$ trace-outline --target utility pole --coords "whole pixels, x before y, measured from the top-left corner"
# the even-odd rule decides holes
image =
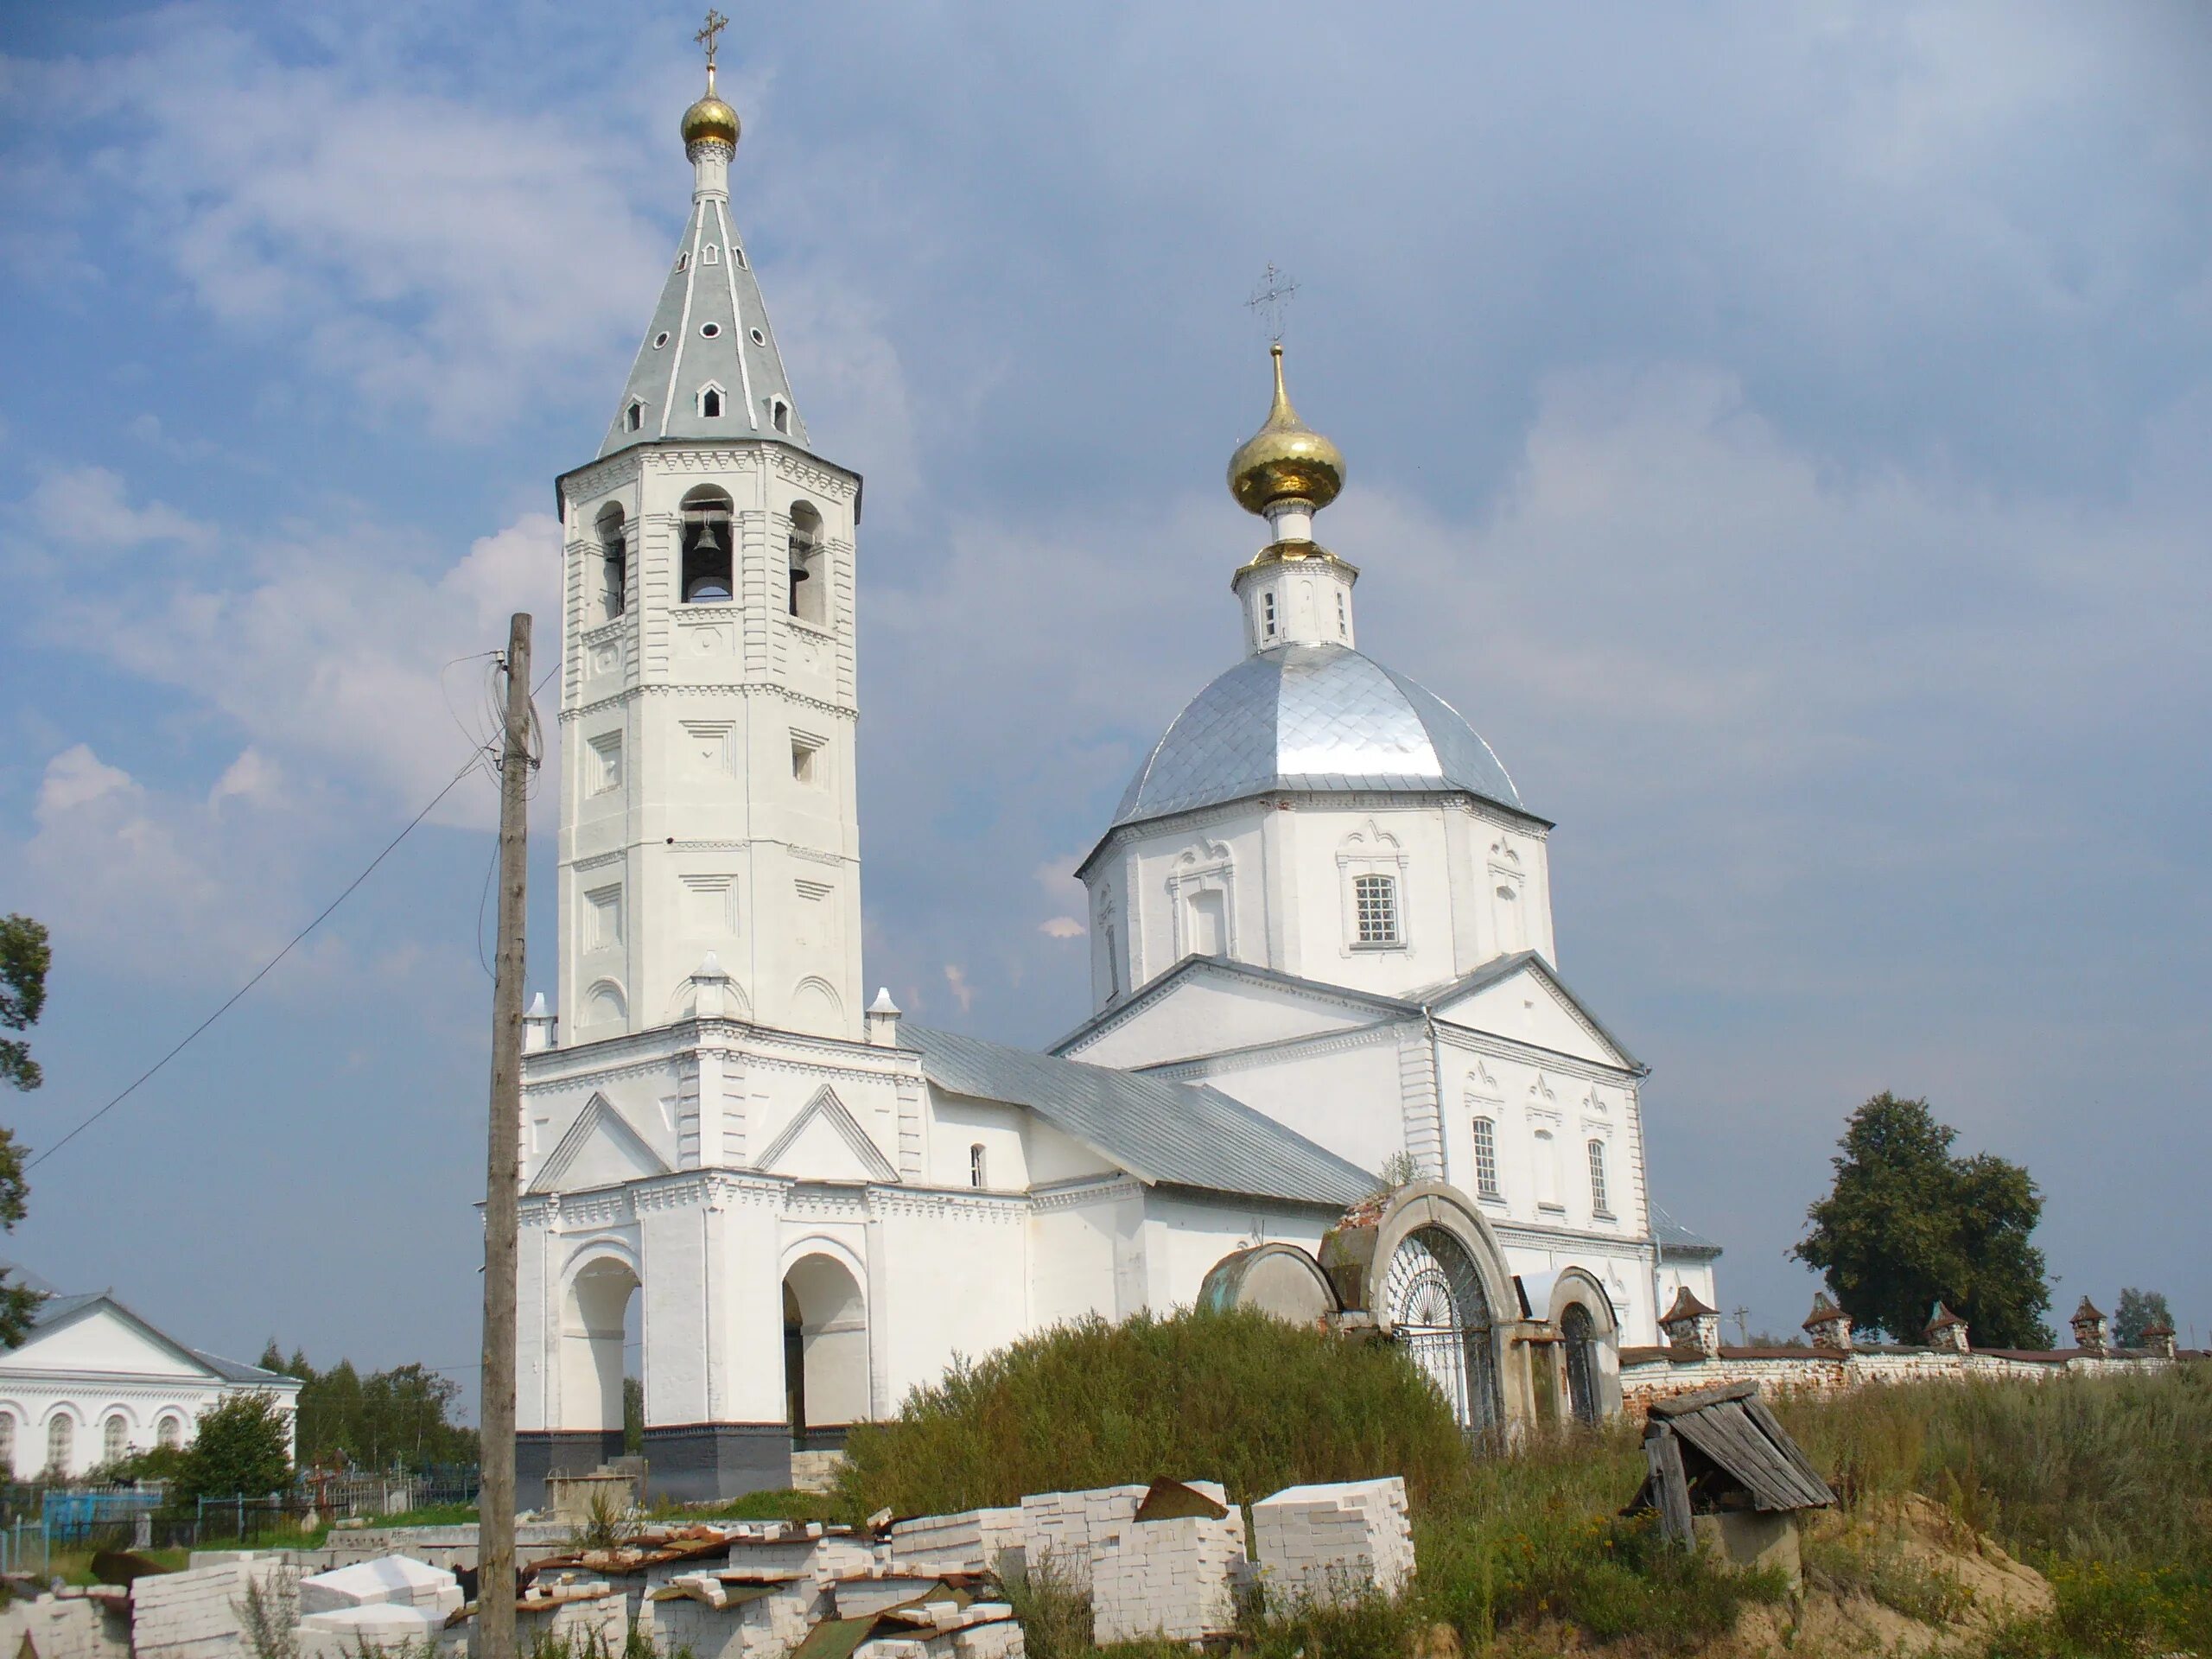
[[[526,812],[531,755],[531,615],[514,613],[505,660],[506,691],[501,749],[499,899],[485,1225],[484,1310],[480,1406],[480,1560],[476,1659],[516,1659],[515,1548],[516,1488],[515,1437],[518,1145],[526,891]]]

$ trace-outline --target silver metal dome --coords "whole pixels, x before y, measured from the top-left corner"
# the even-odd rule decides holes
[[[1524,811],[1516,787],[1491,748],[1455,710],[1425,688],[1345,646],[1322,645],[1278,647],[1249,658],[1221,675],[1189,703],[1160,738],[1125,791],[1114,817],[1116,826],[1277,790],[1346,792],[1465,791]]]

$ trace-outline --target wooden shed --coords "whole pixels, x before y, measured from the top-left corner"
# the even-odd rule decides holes
[[[1794,1578],[1799,1567],[1795,1516],[1801,1510],[1834,1506],[1837,1497],[1758,1396],[1757,1384],[1748,1382],[1702,1390],[1649,1406],[1644,1436],[1648,1475],[1628,1511],[1656,1510],[1668,1536],[1687,1546],[1703,1541],[1738,1567],[1783,1566]]]

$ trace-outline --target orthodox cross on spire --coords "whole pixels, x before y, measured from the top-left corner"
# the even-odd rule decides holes
[[[1283,337],[1286,309],[1300,287],[1287,274],[1281,271],[1269,262],[1262,278],[1245,303],[1260,323],[1272,344],[1280,345]]]
[[[728,26],[728,19],[716,10],[710,9],[707,14],[704,26],[693,38],[704,47],[708,68],[711,71],[715,66],[718,35]]]

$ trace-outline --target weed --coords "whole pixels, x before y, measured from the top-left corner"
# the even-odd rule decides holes
[[[602,1491],[591,1494],[584,1519],[569,1538],[570,1548],[581,1551],[604,1551],[620,1548],[636,1537],[641,1527],[632,1508]]]

